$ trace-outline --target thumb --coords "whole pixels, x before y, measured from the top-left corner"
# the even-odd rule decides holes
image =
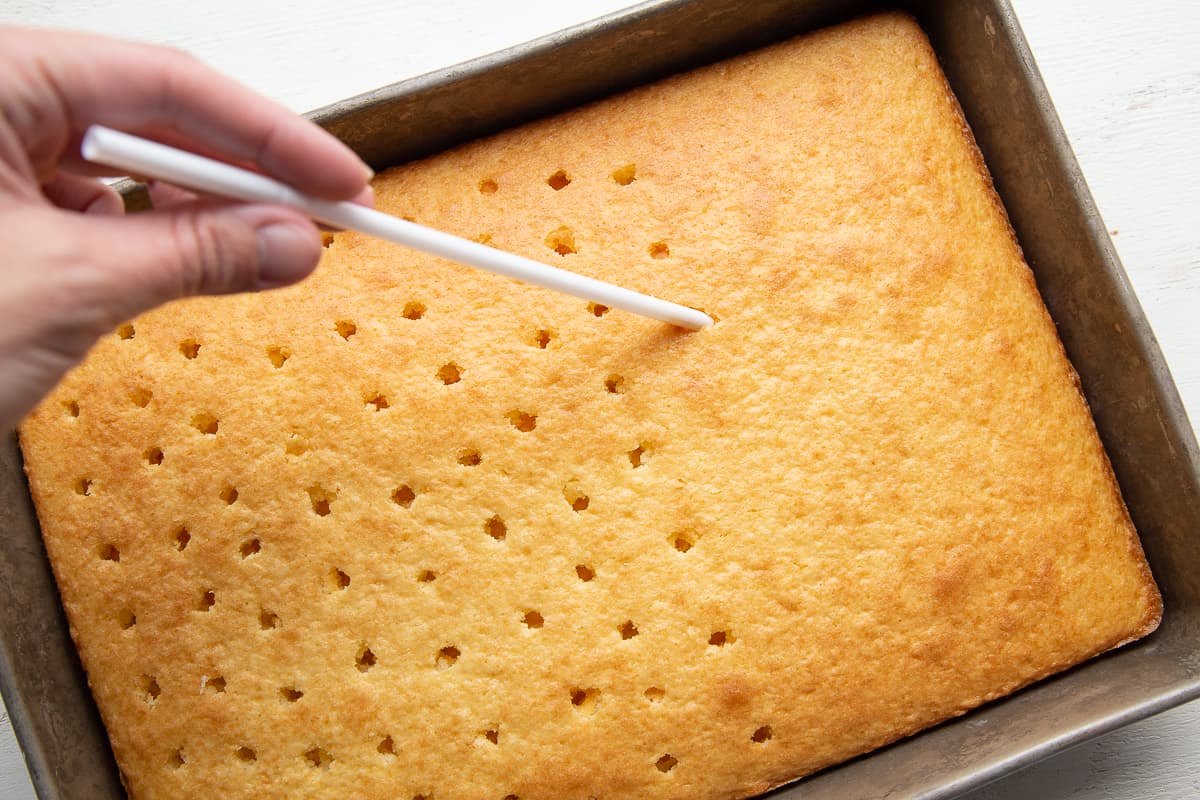
[[[279,287],[303,279],[315,266],[321,254],[320,236],[314,224],[298,212],[284,207],[261,205],[191,206],[106,219],[76,215],[70,228],[77,243],[86,247],[87,256],[78,266],[88,272],[89,290],[82,300],[105,312],[116,323],[169,300],[197,294],[218,294]]]

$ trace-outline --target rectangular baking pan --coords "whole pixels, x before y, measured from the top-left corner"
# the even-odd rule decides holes
[[[950,797],[1114,728],[1200,696],[1200,461],[1196,441],[1153,335],[1138,305],[1075,161],[1012,10],[1004,0],[889,3],[914,14],[928,33],[969,121],[1085,392],[1165,601],[1164,623],[1153,636],[914,737],[775,792],[771,798]],[[619,13],[469,63],[396,84],[317,111],[311,116],[345,140],[377,168],[417,158],[537,117],[803,32],[880,9],[879,3],[804,0],[653,0]],[[40,799],[122,798],[118,773],[73,648],[37,528],[14,437],[6,436],[0,453],[0,685]]]

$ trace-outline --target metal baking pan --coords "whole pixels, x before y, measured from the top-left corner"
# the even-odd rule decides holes
[[[1004,0],[890,3],[913,12],[929,35],[965,112],[1093,410],[1100,433],[1165,600],[1164,624],[1150,637],[906,740],[779,790],[772,798],[951,797],[1103,732],[1200,696],[1200,453],[1177,392],[1073,157],[1013,12]],[[878,3],[811,0],[652,0],[633,8],[496,54],[337,103],[311,115],[379,167],[400,163],[567,107],[877,9]],[[75,654],[43,549],[14,438],[6,436],[0,456],[0,684],[40,798],[122,798],[119,776]]]

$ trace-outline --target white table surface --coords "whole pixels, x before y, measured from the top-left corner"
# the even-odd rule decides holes
[[[1154,0],[1135,3],[1091,0],[1012,0],[1076,153],[1139,298],[1164,351],[1192,420],[1200,420],[1200,153],[1200,3]],[[179,46],[300,112],[406,77],[504,47],[626,6],[626,0],[407,0],[343,0],[335,5],[264,0],[159,0],[153,4],[131,0],[0,0],[0,22],[78,28]],[[1200,797],[1200,705],[1198,701],[1094,740],[966,796],[972,800],[1147,798],[1153,800]],[[0,799],[25,800],[35,797],[5,713],[0,719]]]

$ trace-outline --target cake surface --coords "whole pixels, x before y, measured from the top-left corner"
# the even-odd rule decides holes
[[[910,18],[887,14],[839,26],[652,85],[386,172],[375,181],[378,207],[434,227],[710,312],[717,325],[695,334],[449,263],[350,232],[337,233],[315,275],[297,287],[253,296],[184,300],[142,316],[105,338],[20,428],[30,485],[74,636],[131,797],[499,799],[744,798],[912,733],[1154,630],[1162,605],[1073,373],[929,43]]]

